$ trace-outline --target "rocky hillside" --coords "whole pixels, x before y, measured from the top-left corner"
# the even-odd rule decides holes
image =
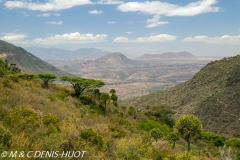
[[[237,56],[226,58],[217,61],[211,62],[202,69],[192,78],[186,82],[176,86],[170,89],[153,93],[146,96],[139,97],[128,101],[127,104],[139,107],[142,106],[162,104],[167,104],[168,106],[176,111],[176,118],[183,114],[191,113],[196,115],[202,120],[204,128],[207,130],[227,136],[240,136],[240,67],[240,55]]]
[[[10,65],[12,63],[17,65],[23,72],[34,73],[41,73],[45,72],[46,73],[50,73],[58,75],[59,76],[68,75],[70,74],[57,68],[43,61],[25,50],[23,48],[15,46],[11,44],[4,41],[0,40],[0,58],[5,59],[7,59]]]

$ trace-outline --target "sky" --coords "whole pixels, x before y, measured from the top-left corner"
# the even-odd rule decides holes
[[[240,0],[164,0],[146,1],[142,0],[138,1],[130,0],[0,0],[0,39],[21,47],[26,48],[34,46],[49,48],[56,48],[72,50],[76,50],[80,48],[97,48],[105,51],[116,52],[120,52],[129,56],[140,56],[144,54],[160,54],[166,52],[177,52],[186,51],[198,56],[222,56],[226,57],[240,54]]]

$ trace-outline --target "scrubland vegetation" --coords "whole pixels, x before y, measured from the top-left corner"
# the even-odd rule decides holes
[[[38,150],[43,151],[87,151],[82,159],[100,160],[105,159],[116,160],[120,159],[127,160],[194,160],[215,160],[228,157],[235,159],[240,159],[240,138],[226,138],[220,135],[210,132],[204,131],[204,127],[199,119],[192,115],[185,115],[174,121],[173,116],[176,113],[165,105],[161,104],[153,106],[144,105],[141,109],[130,106],[124,106],[118,103],[117,91],[113,89],[108,92],[101,93],[98,88],[105,84],[98,80],[89,80],[89,79],[65,77],[61,79],[73,82],[72,86],[60,86],[55,84],[50,81],[46,85],[45,81],[41,80],[39,75],[25,74],[21,73],[17,66],[6,64],[8,63],[0,59],[0,154],[4,151],[34,151]],[[79,86],[83,87],[80,94],[76,90]],[[50,76],[53,81],[55,76],[45,74],[45,76]]]

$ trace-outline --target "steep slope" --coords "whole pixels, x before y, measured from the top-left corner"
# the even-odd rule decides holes
[[[23,72],[34,73],[43,73],[43,72],[55,74],[59,76],[68,75],[70,74],[68,73],[63,71],[47,63],[36,57],[22,48],[21,47],[17,47],[11,44],[4,41],[0,40],[0,58],[3,58],[8,60],[9,64],[12,63],[17,64],[17,65]]]
[[[146,54],[140,57],[141,58],[195,58],[197,57],[192,54],[188,52],[183,51],[185,52],[169,52],[161,54]]]
[[[210,131],[221,134],[227,136],[240,136],[240,69],[240,55],[234,57],[224,58],[221,60],[212,62],[207,65],[192,78],[186,82],[179,85],[168,90],[161,91],[150,94],[146,96],[139,97],[126,102],[130,105],[138,106],[149,105],[166,104],[177,112],[176,117],[180,116],[182,114],[186,114],[191,113],[197,115],[202,120],[204,128]]]

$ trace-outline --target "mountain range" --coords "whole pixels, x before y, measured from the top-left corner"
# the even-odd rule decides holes
[[[146,54],[140,57],[141,58],[198,58],[192,54],[188,52],[184,51],[185,52],[168,52],[160,54]]]

